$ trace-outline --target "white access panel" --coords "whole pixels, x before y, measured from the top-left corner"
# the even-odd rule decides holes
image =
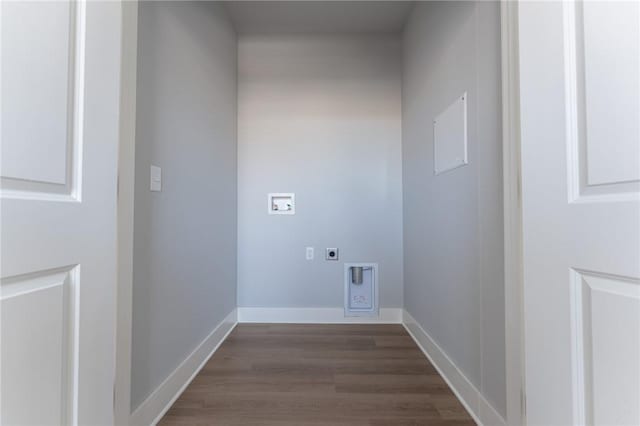
[[[434,136],[434,173],[437,175],[442,173],[462,166],[468,164],[467,153],[467,108],[466,104],[467,94],[465,92],[433,120]]]

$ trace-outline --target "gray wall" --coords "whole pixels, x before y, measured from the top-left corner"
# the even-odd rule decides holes
[[[141,2],[139,13],[139,31],[134,245],[132,381],[132,408],[137,407],[236,306],[236,50],[236,36],[221,4],[180,2]],[[163,167],[163,192],[149,192],[149,164]]]
[[[314,35],[242,36],[239,43],[238,212],[238,305],[244,307],[343,307],[343,261],[371,261],[380,263],[380,307],[402,307],[402,199],[401,176],[401,42],[398,36]],[[296,216],[271,216],[267,214],[267,195],[271,192],[296,192]],[[324,250],[327,246],[341,249],[340,263],[324,261]],[[315,246],[316,260],[305,261],[305,246]]]
[[[505,416],[505,363],[503,249],[503,229],[500,76],[500,15],[498,2],[423,2],[416,6],[405,31],[404,44],[403,107],[403,154],[405,307],[501,414]],[[464,92],[468,92],[469,165],[437,176],[433,175],[433,138],[432,119]]]

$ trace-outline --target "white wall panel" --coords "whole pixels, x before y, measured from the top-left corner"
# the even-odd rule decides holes
[[[436,175],[459,167],[468,163],[467,152],[467,106],[466,93],[458,98],[436,117],[433,122],[434,134],[434,171]]]

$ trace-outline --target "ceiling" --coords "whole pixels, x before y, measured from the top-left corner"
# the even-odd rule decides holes
[[[228,10],[237,32],[241,34],[328,33],[396,33],[401,32],[413,6],[412,1],[333,1],[231,1],[225,2]]]

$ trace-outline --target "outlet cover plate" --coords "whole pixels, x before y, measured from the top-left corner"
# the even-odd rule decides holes
[[[335,261],[339,260],[339,249],[337,248],[327,248],[326,251],[326,260],[329,261]]]
[[[160,167],[151,164],[150,169],[150,191],[155,192],[162,192],[162,171]]]

